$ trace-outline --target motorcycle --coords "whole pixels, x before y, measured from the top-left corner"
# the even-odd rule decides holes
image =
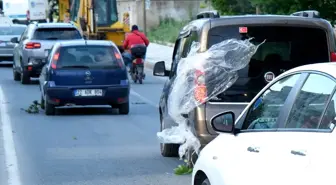
[[[133,57],[134,58],[131,65],[132,65],[132,69],[130,70],[130,74],[134,83],[137,83],[138,80],[140,84],[142,84],[145,77],[144,70],[144,61],[143,57],[145,56],[147,47],[144,45],[138,45],[133,47],[130,50]]]

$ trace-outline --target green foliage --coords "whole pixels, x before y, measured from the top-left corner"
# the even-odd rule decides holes
[[[160,21],[160,25],[157,27],[151,30],[147,33],[147,35],[150,41],[161,42],[175,43],[175,41],[180,31],[189,21],[190,20],[182,21],[177,21],[173,19],[166,18],[166,19]]]
[[[326,19],[332,20],[336,19],[336,1],[316,0],[211,0],[213,5],[215,9],[219,10],[223,14],[230,14],[228,15],[236,14],[240,14],[255,13],[255,7],[258,5],[262,13],[267,14],[282,14],[287,15],[297,11],[306,10],[316,10],[320,12],[322,17]]]
[[[43,105],[41,104],[36,100],[26,109],[21,109],[30,114],[35,114],[39,113],[40,109],[43,109]]]
[[[186,163],[182,165],[178,165],[178,167],[174,169],[174,173],[177,175],[184,175],[191,174],[193,170],[193,168],[189,167],[188,162],[185,160],[184,162]]]

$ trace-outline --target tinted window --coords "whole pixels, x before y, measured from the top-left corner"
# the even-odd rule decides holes
[[[297,74],[292,76],[284,78],[273,85],[262,94],[254,103],[250,108],[249,113],[247,116],[242,129],[244,130],[246,129],[250,130],[251,129],[277,129],[279,125],[276,125],[277,120],[281,111],[283,110],[283,106],[290,92],[295,85],[300,76],[301,75]]]
[[[61,48],[59,60],[57,62],[57,68],[82,68],[103,69],[120,68],[123,66],[123,62],[119,59],[116,58],[117,50],[110,46],[73,46],[71,47],[65,47]]]
[[[95,3],[95,10],[98,16],[97,23],[99,25],[110,25],[118,21],[117,13],[116,8],[116,1],[100,0],[96,0]]]
[[[275,60],[280,60],[281,62],[292,63],[305,64],[312,63],[325,62],[329,61],[329,55],[327,41],[327,35],[325,31],[321,29],[315,28],[294,27],[288,26],[248,26],[248,34],[239,34],[239,26],[235,26],[217,27],[210,30],[209,37],[208,47],[227,39],[233,39],[231,38],[241,39],[254,38],[252,41],[257,44],[266,41],[258,50],[253,59],[266,62],[272,62]]]
[[[33,39],[40,40],[65,40],[80,39],[82,38],[79,32],[79,31],[74,28],[40,28],[36,30],[34,34]]]
[[[329,103],[327,108],[324,114],[321,122],[319,126],[317,127],[320,129],[333,130],[336,124],[336,108],[335,110],[336,104],[336,94],[335,92],[330,102]]]
[[[286,126],[286,128],[299,128],[318,129],[320,120],[323,112],[327,104],[328,100],[331,95],[333,90],[335,87],[335,82],[328,77],[317,74],[310,74],[308,78],[297,96],[290,113]]]
[[[20,35],[25,31],[26,27],[17,27],[11,26],[9,27],[0,27],[0,35]]]

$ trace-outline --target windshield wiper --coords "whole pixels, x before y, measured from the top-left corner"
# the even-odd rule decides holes
[[[63,66],[60,68],[91,68],[89,66],[79,65],[75,65],[71,66]]]

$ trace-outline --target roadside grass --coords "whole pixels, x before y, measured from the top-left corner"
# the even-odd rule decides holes
[[[189,22],[188,20],[184,21],[175,21],[177,20],[166,18],[168,19],[161,20],[159,26],[148,31],[147,35],[149,39],[151,42],[162,43],[175,43],[175,41],[181,29]]]

